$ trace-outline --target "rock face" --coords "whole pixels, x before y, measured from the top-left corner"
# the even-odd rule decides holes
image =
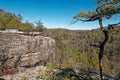
[[[36,36],[26,36],[17,34],[5,33],[0,33],[0,75],[12,73],[18,70],[20,71],[23,68],[31,68],[46,64],[51,54],[55,53],[55,41],[52,39],[48,37]]]

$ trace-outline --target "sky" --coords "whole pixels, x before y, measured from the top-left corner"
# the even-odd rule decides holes
[[[94,10],[96,7],[95,3],[94,5],[94,0],[0,0],[0,9],[1,7],[4,11],[14,13],[17,15],[17,14],[21,14],[21,15],[23,18],[23,22],[26,21],[28,21],[34,23],[36,21],[41,20],[41,21],[45,27],[50,28],[65,28],[73,30],[89,30],[94,29],[99,27],[99,25],[97,21],[91,22],[80,22],[80,21],[75,24],[71,25],[70,24],[73,19],[74,16],[81,11],[85,11]],[[109,22],[114,22],[118,19],[114,18],[116,19],[109,21],[104,21],[106,26]]]

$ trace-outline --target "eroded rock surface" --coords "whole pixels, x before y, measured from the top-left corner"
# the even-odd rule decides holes
[[[48,37],[38,36],[28,36],[16,34],[6,33],[0,33],[0,75],[3,75],[16,72],[17,71],[22,71],[23,68],[34,68],[40,66],[40,65],[44,66],[47,62],[49,58],[49,56],[53,54],[54,52],[55,54],[55,40],[52,39]]]

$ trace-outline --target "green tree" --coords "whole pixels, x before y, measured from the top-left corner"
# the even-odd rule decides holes
[[[113,29],[113,25],[117,25],[120,24],[120,22],[119,22],[116,24],[112,24],[108,26],[108,30],[106,30],[103,26],[103,21],[102,23],[103,19],[103,18],[110,19],[112,16],[120,13],[120,0],[95,0],[95,4],[97,4],[97,8],[94,10],[86,12],[81,11],[81,12],[77,14],[74,18],[75,19],[74,23],[78,21],[81,21],[86,22],[98,20],[99,22],[99,23],[101,30],[104,34],[105,39],[98,45],[94,44],[90,44],[91,46],[98,47],[100,49],[99,56],[99,66],[101,79],[103,78],[102,67],[102,60],[104,52],[104,47],[106,43],[107,42],[109,37],[108,32],[109,29]]]
[[[0,17],[0,22],[1,28],[14,29],[19,29],[20,27],[21,22],[22,24],[20,17],[15,15],[15,14],[10,13],[8,12],[4,12],[4,14],[1,14]]]
[[[42,24],[41,20],[39,20],[35,22],[36,26],[36,30],[40,32],[42,32],[44,29],[43,22]]]
[[[24,23],[23,24],[21,30],[24,31],[28,32],[33,31],[34,27],[33,29],[33,24],[27,21]]]

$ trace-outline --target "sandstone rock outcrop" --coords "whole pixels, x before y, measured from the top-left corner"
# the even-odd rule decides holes
[[[55,40],[52,39],[48,37],[38,36],[28,36],[16,34],[8,33],[0,33],[0,75],[12,73],[18,70],[18,69],[20,70],[22,68],[31,68],[46,64],[51,54],[55,53]]]

